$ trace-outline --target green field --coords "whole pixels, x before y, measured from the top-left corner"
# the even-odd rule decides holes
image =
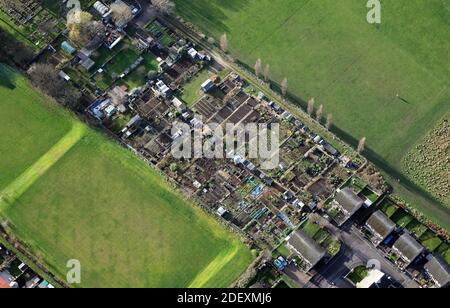
[[[10,227],[19,238],[28,245],[33,253],[45,263],[54,274],[63,279],[67,270],[66,264],[69,259],[79,259],[82,267],[82,287],[225,287],[232,283],[245,269],[252,260],[251,252],[236,238],[224,230],[211,218],[187,202],[173,191],[156,172],[132,154],[87,127],[31,89],[26,80],[5,67],[0,65],[0,96],[10,98],[1,102],[0,114],[5,121],[0,122],[1,131],[9,133],[0,135],[0,215],[10,221]]]
[[[367,137],[367,157],[392,176],[391,180],[400,179],[403,186],[399,188],[415,206],[443,225],[449,227],[449,213],[434,201],[424,189],[418,187],[405,177],[402,159],[427,133],[449,108],[450,90],[447,83],[450,78],[450,64],[448,54],[450,43],[448,38],[450,19],[450,0],[411,0],[382,1],[382,24],[372,26],[366,22],[366,0],[313,0],[199,0],[193,1],[177,0],[178,13],[198,26],[205,33],[218,39],[224,32],[228,33],[230,52],[252,69],[258,57],[271,66],[272,80],[278,82],[287,76],[289,83],[290,91],[302,106],[312,97],[316,97],[316,107],[323,103],[326,113],[332,113],[335,120],[334,132],[354,146],[362,136]]]

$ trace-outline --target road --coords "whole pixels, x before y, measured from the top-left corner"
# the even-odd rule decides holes
[[[320,269],[319,274],[322,277],[329,283],[334,283],[339,287],[349,283],[341,278],[350,271],[353,267],[360,265],[367,265],[369,261],[379,263],[381,271],[390,276],[396,281],[406,288],[419,288],[419,285],[405,274],[401,272],[391,263],[390,263],[376,247],[362,236],[360,232],[355,226],[351,226],[342,230],[336,227],[318,214],[315,214],[310,217],[315,221],[324,226],[335,236],[340,239],[343,244],[342,251],[327,265]]]

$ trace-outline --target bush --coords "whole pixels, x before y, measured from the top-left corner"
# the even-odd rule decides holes
[[[29,71],[29,75],[32,83],[43,92],[48,95],[52,97],[57,101],[70,108],[75,110],[79,110],[81,108],[79,102],[81,98],[81,93],[69,83],[63,80],[59,77],[57,72],[54,67],[48,64],[35,64]]]

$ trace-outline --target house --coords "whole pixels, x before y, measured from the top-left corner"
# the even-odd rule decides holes
[[[206,93],[212,90],[215,86],[214,82],[210,79],[206,80],[201,86],[201,89]]]
[[[85,49],[82,49],[77,55],[78,60],[79,58],[79,63],[84,69],[89,70],[95,65],[95,63],[90,57],[91,52]]]
[[[145,44],[146,44],[150,45],[154,43],[154,38],[146,31],[141,28],[136,28],[135,31],[134,35],[139,39],[145,42]]]
[[[164,97],[166,97],[170,96],[171,92],[171,90],[162,80],[158,80],[156,84],[156,88],[159,94],[160,94]]]
[[[6,289],[11,288],[8,281],[5,279],[0,275],[0,289]]]
[[[326,253],[325,249],[320,246],[302,230],[297,230],[291,234],[287,241],[287,246],[292,252],[300,257],[306,264],[306,271],[310,270],[320,261],[325,257]]]
[[[226,209],[223,207],[219,207],[218,211],[217,209],[217,214],[222,217],[227,213]]]
[[[18,285],[14,280],[14,278],[9,272],[5,271],[1,271],[0,274],[0,289],[11,288],[17,288],[18,286]]]
[[[198,54],[197,50],[193,49],[195,48],[191,48],[188,50],[188,54],[194,61],[197,58]]]
[[[379,209],[377,212],[373,213],[367,221],[365,227],[373,234],[372,241],[376,247],[389,236],[396,228],[396,224],[391,220],[383,213]]]
[[[107,95],[111,100],[112,104],[117,107],[118,106],[125,103],[127,99],[128,95],[128,90],[127,86],[123,85],[121,86],[116,86],[109,91]]]
[[[131,128],[138,125],[141,122],[142,118],[138,115],[137,115],[133,117],[126,125],[127,128]]]
[[[175,97],[176,98],[173,98],[172,102],[175,107],[178,111],[183,112],[185,109],[186,111],[186,106],[182,101]]]
[[[90,114],[96,118],[101,121],[114,115],[117,110],[113,104],[112,103],[111,99],[107,99],[103,100],[99,99],[99,100],[94,101],[94,103],[87,109]]]
[[[348,187],[338,191],[334,200],[337,205],[341,210],[343,215],[337,222],[340,226],[344,224],[349,219],[361,208],[364,203],[362,199],[355,194],[356,193]]]
[[[425,250],[423,246],[419,243],[408,233],[404,233],[393,245],[393,251],[406,263],[404,267],[406,268],[408,266],[418,258],[421,253]]]
[[[335,157],[338,157],[340,154],[337,149],[336,149],[328,143],[324,143],[323,146],[324,150],[329,154]]]
[[[448,263],[444,259],[439,256],[432,256],[430,260],[423,266],[427,274],[432,280],[436,285],[437,287],[442,288],[447,288],[450,284],[450,269]]]

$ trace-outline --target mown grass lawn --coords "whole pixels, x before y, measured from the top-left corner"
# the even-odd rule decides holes
[[[30,88],[24,78],[5,66],[0,64],[0,105],[0,132],[0,191],[8,184],[26,170],[35,161],[43,155],[69,131],[71,127],[68,114],[67,114],[53,104],[49,103],[47,99]]]
[[[207,69],[204,69],[198,73],[194,76],[192,78],[188,83],[183,86],[183,90],[181,98],[188,106],[192,106],[200,100],[204,94],[202,90],[201,91],[201,86],[207,79],[211,77],[211,75]]]
[[[366,22],[367,1],[353,0],[336,1],[328,0],[311,1],[305,0],[198,0],[194,1],[176,0],[178,14],[197,25],[205,33],[218,39],[224,33],[228,34],[230,52],[237,58],[252,68],[259,57],[266,64],[270,64],[272,79],[278,82],[287,76],[291,93],[298,97],[303,106],[312,97],[316,97],[316,106],[323,104],[326,113],[332,113],[335,120],[334,132],[355,146],[361,137],[367,137],[367,150],[365,155],[392,176],[393,181],[401,180],[400,192],[416,207],[443,226],[448,227],[448,211],[439,209],[439,205],[420,189],[406,180],[402,159],[426,133],[448,108],[450,71],[448,63],[448,52],[450,45],[448,38],[448,25],[450,18],[448,1],[437,0],[423,1],[419,0],[411,1],[403,0],[382,2],[382,24],[372,26]],[[417,195],[424,199],[417,203]]]
[[[133,48],[134,47],[127,47],[129,46],[125,47],[110,61],[106,67],[106,69],[112,77],[113,76],[119,76],[130,66],[138,59],[139,55],[138,51]]]
[[[67,260],[78,259],[82,267],[82,287],[226,287],[242,273],[253,258],[249,250],[236,238],[220,227],[216,222],[176,193],[166,184],[160,175],[132,154],[76,121],[59,107],[46,102],[46,98],[32,90],[24,79],[1,66],[0,90],[2,94],[7,93],[11,99],[2,102],[1,117],[10,120],[0,122],[0,128],[15,135],[7,136],[1,135],[0,152],[0,175],[10,170],[16,171],[1,179],[9,189],[0,189],[0,215],[9,220],[11,230],[60,278],[65,279]],[[14,121],[17,110],[22,112],[20,121]]]
[[[145,52],[142,56],[144,60],[141,65],[140,65],[123,80],[129,87],[131,89],[143,86],[147,79],[147,74],[151,71],[158,71],[158,63],[155,56],[149,52]]]

